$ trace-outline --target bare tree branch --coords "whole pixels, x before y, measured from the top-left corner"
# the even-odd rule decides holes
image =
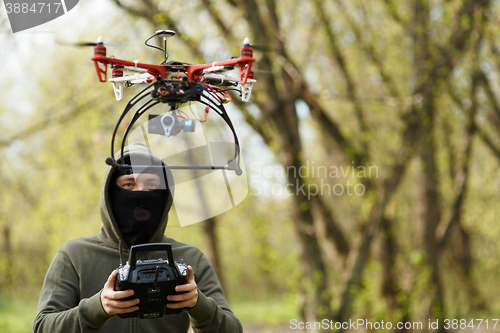
[[[244,117],[246,122],[251,125],[252,129],[261,136],[266,145],[270,146],[273,141],[273,134],[271,129],[267,128],[268,123],[262,120],[259,120],[252,116],[248,110],[243,104],[245,104],[241,100],[237,98],[233,98],[232,101],[238,108],[242,113]]]
[[[326,237],[330,239],[331,242],[335,247],[337,251],[341,256],[345,257],[349,252],[350,248],[346,237],[340,227],[338,221],[335,220],[333,214],[329,211],[327,206],[324,201],[325,200],[322,196],[319,195],[311,197],[312,203],[319,213],[324,222],[326,231]]]
[[[61,114],[56,117],[46,117],[41,121],[28,127],[9,137],[8,138],[0,139],[0,148],[6,147],[10,145],[13,141],[25,139],[42,131],[54,125],[61,125],[74,120],[77,116],[82,114],[82,112],[86,112],[93,109],[92,106],[96,103],[92,101],[83,105],[75,107],[69,112]],[[48,107],[49,110],[54,108]],[[48,111],[47,114],[51,114]]]
[[[498,121],[500,121],[500,106],[499,102],[496,97],[490,82],[483,71],[480,71],[479,74],[480,79],[482,82],[486,92],[489,100],[492,106],[493,110],[497,116],[498,117]]]
[[[141,0],[141,3],[144,4],[145,10],[139,10],[131,6],[125,4],[120,0],[113,0],[115,4],[127,12],[134,16],[142,18],[147,20],[154,26],[158,29],[167,26],[177,32],[181,31],[176,21],[165,11],[160,11],[155,3],[151,0]],[[203,55],[199,49],[196,42],[194,41],[185,34],[180,34],[180,37],[185,44],[186,44],[193,54],[197,59],[203,59]]]
[[[316,10],[320,19],[327,37],[330,49],[330,51],[338,64],[346,82],[347,95],[353,104],[355,114],[358,120],[361,132],[365,134],[369,133],[368,126],[366,123],[363,113],[363,109],[357,98],[355,83],[350,72],[348,70],[346,61],[338,45],[338,42],[336,37],[330,28],[330,20],[326,15],[325,9],[321,0],[315,0]],[[369,155],[368,145],[365,139],[362,139],[361,144],[365,155]],[[369,136],[363,135],[365,138]]]
[[[485,21],[481,20],[477,38],[474,44],[475,51],[473,65],[473,71],[471,75],[471,86],[470,97],[471,105],[468,111],[464,110],[456,94],[451,93],[453,99],[458,106],[467,115],[467,121],[465,130],[464,143],[465,148],[464,153],[464,158],[461,167],[459,176],[456,180],[456,186],[459,190],[454,202],[450,219],[442,235],[437,236],[438,251],[441,251],[445,243],[449,238],[453,227],[460,224],[460,215],[464,198],[466,192],[471,160],[473,138],[477,131],[475,118],[479,107],[477,97],[477,90],[480,84],[484,87],[490,86],[484,74],[479,67],[479,51],[481,47],[484,31]],[[491,94],[490,99],[495,106],[496,100]],[[449,86],[448,91],[453,92]],[[491,90],[489,93],[492,94]]]
[[[370,133],[364,117],[362,107],[358,100],[354,81],[347,67],[346,61],[341,51],[335,34],[332,32],[330,20],[326,15],[326,11],[321,0],[314,0],[316,10],[329,43],[328,45],[332,54],[338,65],[345,79],[347,91],[347,95],[353,104],[354,110],[360,126],[360,131],[365,134]],[[366,140],[367,139],[362,139],[361,144],[365,155],[369,155],[369,149]],[[364,138],[368,137],[367,135],[363,135]]]
[[[362,27],[358,26],[350,16],[350,15],[343,4],[340,0],[336,0],[338,6],[343,12],[347,20],[357,39],[365,50],[365,53],[367,56],[375,66],[379,72],[383,82],[387,87],[391,96],[393,97],[397,97],[401,96],[394,79],[388,73],[382,61],[382,57],[372,43],[368,43],[362,36],[362,31],[375,31],[377,30],[370,26],[368,19],[366,22],[366,26]],[[359,7],[363,10],[365,18],[369,15],[366,11],[362,2],[361,2]]]
[[[304,86],[301,97],[309,107],[312,115],[322,129],[324,134],[338,144],[344,154],[348,160],[354,160],[357,165],[365,165],[365,159],[364,155],[354,149],[353,145],[341,132],[339,124],[327,116],[327,112],[321,105],[318,98],[309,90],[307,86]]]
[[[488,147],[495,156],[500,160],[500,147],[497,147],[488,134],[484,129],[482,129],[480,125],[474,120],[474,126],[476,130],[477,135],[479,136]],[[448,84],[448,93],[459,109],[463,110],[462,100],[461,99],[453,90],[451,84]]]
[[[455,181],[458,192],[453,203],[451,215],[445,227],[442,222],[437,236],[438,248],[438,254],[444,251],[445,244],[459,243],[458,248],[460,248],[456,256],[465,281],[465,287],[471,297],[471,304],[478,309],[483,309],[485,305],[480,292],[477,288],[471,273],[472,261],[469,236],[462,226],[462,214],[463,204],[468,191],[468,186],[472,157],[473,140],[477,130],[475,119],[479,107],[476,95],[478,87],[480,83],[485,84],[482,80],[480,71],[476,59],[475,70],[472,75],[471,98],[471,106],[467,111],[463,110],[467,116],[467,120],[464,139],[465,146],[464,157],[459,172]],[[453,231],[458,231],[459,237],[452,237]]]
[[[397,2],[396,2],[393,0],[383,0],[387,10],[388,10],[389,13],[395,21],[402,25],[405,25],[405,23],[401,16],[400,15],[397,9]]]
[[[479,136],[486,144],[490,149],[495,156],[500,160],[500,147],[496,146],[490,138],[487,133],[476,124],[475,126],[477,130],[477,132]]]
[[[455,179],[457,171],[456,169],[457,161],[457,155],[454,148],[452,144],[452,127],[451,123],[453,120],[448,119],[448,117],[443,120],[443,132],[445,137],[444,142],[448,156],[449,161],[448,166],[448,170],[450,179]]]
[[[228,39],[234,39],[234,37],[231,31],[232,29],[226,25],[220,16],[217,12],[213,7],[210,0],[202,0],[203,7],[207,10],[212,18],[213,19],[225,38]]]

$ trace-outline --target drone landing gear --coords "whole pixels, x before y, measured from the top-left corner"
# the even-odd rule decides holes
[[[112,80],[112,85],[116,100],[119,101],[121,101],[123,97],[123,88],[124,82],[113,82]]]
[[[159,76],[157,80],[141,91],[128,102],[123,112],[115,126],[111,143],[111,156],[114,156],[114,145],[118,129],[121,123],[128,112],[138,104],[137,103],[150,95],[150,99],[140,106],[138,108],[123,135],[121,143],[121,151],[123,152],[125,147],[125,143],[134,125],[145,112],[159,103],[170,104],[171,112],[163,116],[156,116],[154,120],[150,118],[149,123],[149,133],[155,133],[167,136],[176,135],[181,132],[194,132],[195,126],[194,120],[180,115],[176,111],[181,104],[187,102],[196,101],[202,103],[209,109],[215,112],[226,122],[233,134],[234,142],[234,157],[228,161],[227,165],[194,166],[157,166],[172,169],[203,170],[227,170],[234,171],[237,176],[242,175],[243,171],[240,167],[240,153],[239,142],[233,125],[223,105],[225,100],[212,88],[208,87],[201,83],[189,82],[186,77],[181,80],[164,80]],[[123,163],[119,163],[112,157],[107,157],[106,163],[119,169],[124,173],[129,174],[133,172],[132,166]],[[133,166],[136,167],[148,167],[146,166]]]

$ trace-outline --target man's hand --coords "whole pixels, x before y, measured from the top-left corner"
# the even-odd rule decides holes
[[[194,278],[194,273],[192,267],[188,266],[189,273],[188,276],[188,280],[187,284],[181,285],[176,286],[175,290],[178,292],[182,292],[182,294],[174,295],[170,295],[166,298],[170,301],[174,301],[177,303],[168,303],[166,307],[174,309],[177,308],[190,308],[194,307],[197,303],[198,299],[198,292],[197,285]]]
[[[117,272],[115,269],[108,278],[107,282],[105,284],[100,296],[102,305],[106,313],[109,315],[128,313],[138,310],[140,308],[136,305],[141,301],[138,298],[130,300],[121,300],[132,295],[135,291],[131,290],[115,291],[114,288]]]

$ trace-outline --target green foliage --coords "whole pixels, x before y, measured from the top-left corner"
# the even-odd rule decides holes
[[[5,297],[0,297],[0,331],[6,333],[23,333],[31,331],[32,324],[35,317],[37,303],[32,300],[20,299],[16,299]]]
[[[231,303],[232,310],[239,319],[244,323],[258,323],[277,324],[290,321],[291,318],[298,318],[297,300],[293,297],[273,297],[264,298],[258,301],[235,301]]]

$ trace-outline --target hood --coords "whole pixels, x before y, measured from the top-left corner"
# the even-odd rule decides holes
[[[109,186],[115,167],[113,166],[108,166],[105,171],[100,200],[99,205],[100,216],[103,224],[100,231],[99,236],[102,240],[114,247],[118,248],[120,242],[124,248],[128,248],[127,243],[121,233],[117,223],[113,216],[109,198]],[[153,234],[147,242],[161,242],[164,235],[168,220],[168,214],[173,203],[174,187],[173,176],[170,170],[166,168],[167,181],[167,194],[165,197],[165,207],[160,221]],[[140,143],[135,143],[125,147],[123,157],[128,157],[133,154],[132,163],[136,157],[148,158],[154,163],[160,163],[165,165],[159,157],[149,148],[145,145]],[[121,154],[119,150],[114,157],[117,162],[121,163]]]

